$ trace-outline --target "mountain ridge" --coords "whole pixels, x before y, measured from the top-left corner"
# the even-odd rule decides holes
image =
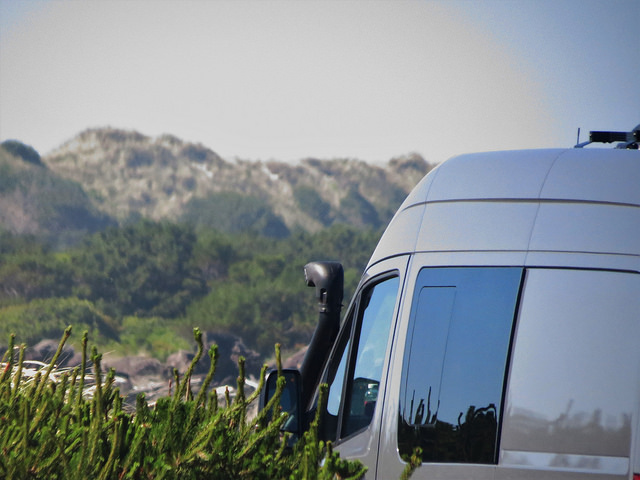
[[[150,137],[136,131],[105,127],[84,130],[42,158],[42,165],[54,176],[80,185],[86,194],[91,207],[120,223],[141,217],[154,220],[189,221],[198,224],[218,223],[239,229],[255,229],[255,225],[277,237],[297,229],[314,232],[336,223],[344,223],[363,228],[380,228],[386,224],[409,191],[433,167],[416,153],[393,158],[384,165],[373,165],[357,159],[341,158],[326,160],[307,158],[295,163],[276,161],[226,160],[204,145],[184,141],[170,134]]]

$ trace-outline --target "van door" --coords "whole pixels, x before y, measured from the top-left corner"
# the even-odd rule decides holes
[[[640,378],[640,277],[637,273],[586,269],[499,267],[419,267],[416,254],[416,268],[409,271],[405,295],[412,301],[402,306],[390,370],[381,439],[377,478],[398,478],[405,465],[403,458],[421,448],[423,464],[411,479],[575,479],[582,478],[632,480],[638,461],[637,427],[640,416],[639,382]]]
[[[332,441],[342,456],[361,461],[369,468],[365,478],[375,478],[381,416],[384,406],[389,357],[394,335],[400,295],[402,290],[409,256],[405,256],[384,261],[372,267],[367,271],[345,316],[340,332],[321,381],[329,385],[328,397],[322,418],[320,435],[323,439]]]

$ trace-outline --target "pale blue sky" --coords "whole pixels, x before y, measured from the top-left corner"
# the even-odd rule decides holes
[[[360,1],[198,1],[0,0],[0,139],[16,138],[45,154],[88,127],[109,126],[135,130],[153,137],[168,132],[186,140],[201,143],[227,158],[296,160],[307,157],[351,157],[377,163],[413,151],[436,163],[456,154],[484,150],[573,146],[579,126],[584,140],[588,130],[629,130],[640,122],[640,0]]]

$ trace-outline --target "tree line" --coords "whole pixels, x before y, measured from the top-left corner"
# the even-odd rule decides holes
[[[61,251],[54,250],[34,237],[15,235],[0,231],[0,342],[5,342],[10,333],[15,333],[17,341],[32,345],[44,338],[59,337],[69,323],[78,331],[88,330],[93,342],[112,351],[128,354],[144,351],[160,359],[180,348],[188,348],[194,326],[206,331],[232,333],[241,336],[246,345],[268,357],[277,341],[291,349],[308,342],[315,326],[315,303],[312,291],[304,284],[303,265],[314,260],[339,260],[345,266],[345,302],[350,297],[381,232],[370,230],[365,231],[344,225],[335,225],[318,233],[295,232],[283,239],[268,238],[249,231],[238,233],[225,233],[199,225],[141,220],[133,224],[111,227],[87,237],[80,245]]]

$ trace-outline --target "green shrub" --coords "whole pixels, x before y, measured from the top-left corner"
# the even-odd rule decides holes
[[[43,339],[61,337],[67,325],[71,324],[82,330],[88,330],[93,338],[98,338],[102,342],[113,342],[119,340],[118,327],[114,320],[103,314],[92,302],[72,297],[67,298],[50,298],[33,300],[25,304],[8,305],[4,307],[0,306],[0,338],[6,338],[13,333],[22,342],[30,344],[36,343]]]
[[[284,386],[284,378],[280,377],[276,394],[264,410],[249,419],[248,407],[257,397],[263,385],[266,366],[262,370],[259,389],[248,398],[244,392],[244,359],[239,360],[238,390],[232,401],[227,389],[221,407],[216,390],[208,390],[215,371],[217,346],[210,348],[211,368],[200,390],[194,394],[190,385],[191,372],[203,353],[202,334],[194,330],[199,352],[182,379],[175,373],[173,395],[161,399],[153,406],[148,405],[143,394],[138,396],[135,412],[127,412],[114,383],[115,372],[111,370],[105,376],[100,368],[101,356],[93,346],[90,358],[94,374],[87,374],[87,332],[83,338],[83,361],[81,366],[67,371],[57,371],[54,364],[72,330],[68,327],[50,364],[35,373],[23,360],[25,345],[21,346],[18,360],[14,358],[14,337],[0,367],[0,477],[16,479],[186,479],[361,478],[367,468],[358,462],[340,459],[329,443],[320,442],[317,437],[318,417],[300,440],[291,448],[289,438],[280,431],[287,414],[278,414],[280,395]],[[321,392],[321,403],[326,391],[326,386]]]
[[[123,319],[119,341],[111,342],[103,347],[121,356],[144,354],[164,362],[169,355],[180,350],[190,350],[191,345],[187,338],[177,334],[176,321],[157,317],[141,318],[134,316],[128,316]]]

